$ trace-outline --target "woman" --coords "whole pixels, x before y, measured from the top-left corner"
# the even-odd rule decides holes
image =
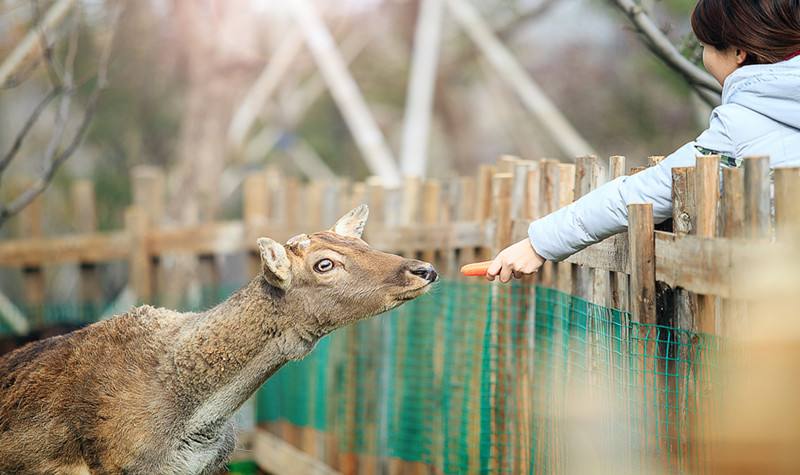
[[[695,7],[691,20],[693,31],[704,47],[703,60],[705,67],[723,86],[722,104],[712,112],[709,128],[694,141],[686,144],[657,165],[632,176],[618,178],[602,186],[568,206],[532,223],[529,228],[529,237],[501,251],[489,267],[487,278],[493,281],[498,275],[502,282],[537,271],[546,260],[558,261],[627,228],[627,205],[631,203],[652,203],[656,224],[671,217],[671,168],[693,166],[697,155],[719,154],[724,166],[739,166],[745,156],[769,156],[773,167],[800,166],[800,0],[700,0]]]

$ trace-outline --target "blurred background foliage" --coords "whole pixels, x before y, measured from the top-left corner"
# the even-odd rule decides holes
[[[104,92],[90,130],[79,152],[60,172],[45,196],[48,209],[58,206],[71,179],[89,176],[96,185],[100,229],[121,227],[122,208],[130,202],[129,168],[138,164],[151,164],[173,170],[190,158],[195,135],[187,134],[187,108],[193,94],[209,94],[209,115],[199,127],[225,129],[231,113],[292,26],[275,2],[267,0],[202,1],[186,0],[141,0],[126,2],[117,33],[110,70],[110,87]],[[645,48],[623,16],[605,0],[556,0],[528,19],[525,15],[548,0],[473,0],[531,75],[600,155],[624,154],[635,165],[650,155],[666,155],[702,131],[707,109],[694,100],[686,83]],[[457,173],[471,173],[479,163],[493,161],[498,154],[516,154],[526,158],[561,157],[556,147],[474,50],[469,40],[446,15],[439,63],[429,169],[432,176],[445,177]],[[415,0],[318,2],[338,42],[351,35],[370,35],[366,45],[350,68],[392,150],[399,152],[406,89],[419,1]],[[302,142],[337,174],[364,180],[369,172],[331,95],[323,90],[296,125],[287,119],[287,98],[314,79],[315,69],[304,46],[277,94],[256,123],[278,130],[280,138],[272,149],[243,157],[221,153],[217,158],[225,171],[276,163],[294,173],[292,153],[295,144]],[[47,82],[42,67],[34,67],[29,79],[21,86],[0,91],[0,143],[7,147]],[[694,0],[645,1],[664,31],[688,53],[695,51],[688,22]],[[89,69],[97,53],[92,31],[99,28],[111,0],[84,0],[75,19],[82,30],[76,70]],[[4,57],[33,23],[30,1],[7,0],[0,2],[0,52]],[[45,140],[53,119],[44,116],[23,152],[35,157]],[[34,159],[13,166],[4,182],[25,182],[36,170]],[[191,36],[192,22],[208,22],[203,35],[219,35],[209,40],[218,49],[206,50]],[[47,225],[53,231],[68,229],[68,215]],[[194,74],[198,56],[209,69],[205,76]],[[197,79],[219,80],[223,86],[204,87]],[[230,93],[220,99],[212,87],[227,87]],[[231,29],[224,21],[232,16],[242,23]],[[197,154],[208,148],[208,144],[197,143]],[[54,2],[39,1],[43,10]]]

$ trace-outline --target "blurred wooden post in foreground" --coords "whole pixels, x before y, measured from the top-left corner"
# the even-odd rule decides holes
[[[27,315],[32,321],[31,327],[35,329],[44,326],[46,285],[44,270],[40,265],[25,265],[23,269],[23,284],[27,307]],[[31,202],[21,213],[21,234],[26,239],[43,238],[42,222],[43,202],[44,198],[41,194]]]
[[[93,183],[88,180],[79,180],[72,184],[71,192],[73,216],[77,232],[87,234],[95,232],[97,227],[96,204]],[[81,262],[79,266],[79,273],[80,299],[82,318],[86,320],[96,316],[101,309],[102,301],[102,292],[98,267],[95,263]]]

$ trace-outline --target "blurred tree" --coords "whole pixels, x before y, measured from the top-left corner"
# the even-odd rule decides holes
[[[715,105],[719,103],[719,96],[722,91],[721,85],[708,73],[696,65],[693,61],[686,57],[678,46],[674,45],[665,32],[658,26],[645,5],[639,0],[611,0],[628,18],[631,23],[636,29],[645,45],[660,59],[673,70],[682,76],[704,101],[710,105]],[[672,8],[681,8],[685,2],[670,2]]]
[[[31,130],[51,103],[56,102],[57,106],[52,134],[42,154],[40,174],[32,183],[0,206],[0,226],[27,206],[48,187],[58,170],[78,149],[89,128],[101,93],[107,86],[108,81],[107,72],[114,32],[121,7],[117,5],[110,7],[109,27],[99,49],[95,73],[90,78],[77,77],[75,67],[80,41],[80,6],[73,0],[60,0],[53,4],[42,17],[38,1],[32,0],[31,5],[34,11],[33,22],[28,32],[0,66],[0,83],[5,89],[18,86],[32,75],[40,63],[44,65],[49,83],[49,90],[34,108],[19,130],[10,147],[0,158],[0,176],[18,156],[23,143]],[[84,106],[81,119],[72,131],[68,128],[73,100],[83,90],[89,90]],[[59,35],[54,32],[65,17],[68,24],[62,29],[66,40],[58,41]],[[23,67],[35,48],[39,49],[40,57],[32,60],[33,66]],[[14,75],[19,69],[25,72]]]

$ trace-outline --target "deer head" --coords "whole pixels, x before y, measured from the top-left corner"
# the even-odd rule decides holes
[[[299,323],[315,333],[323,334],[352,322],[378,314],[396,307],[425,293],[439,277],[431,264],[386,253],[373,249],[361,239],[368,215],[367,205],[361,205],[340,218],[330,230],[295,236],[284,245],[268,238],[259,238],[258,245],[261,254],[263,278],[281,302],[299,318],[308,320]]]

